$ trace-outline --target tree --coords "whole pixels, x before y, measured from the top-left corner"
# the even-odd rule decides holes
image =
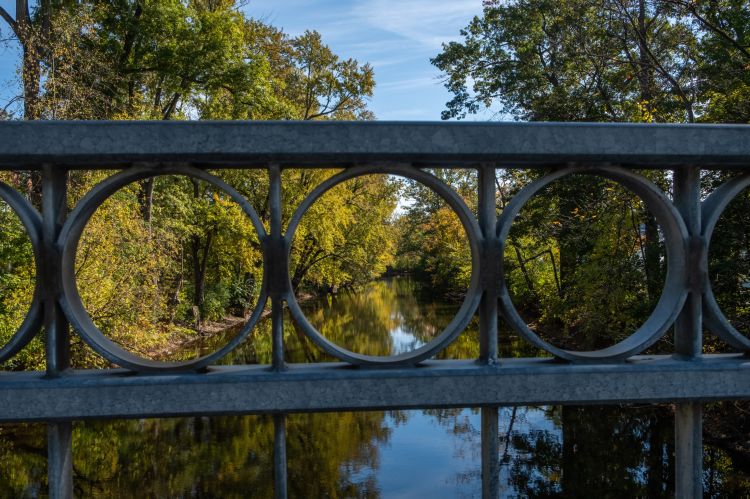
[[[0,13],[24,51],[20,73],[25,119],[360,119],[373,117],[366,104],[374,86],[373,69],[352,59],[341,60],[314,31],[295,37],[243,14],[235,1],[121,0],[110,2],[44,1],[33,7],[18,1],[16,19],[3,9]],[[195,322],[222,318],[226,313],[246,314],[260,291],[262,261],[259,242],[246,216],[220,191],[182,177],[155,177],[123,189],[101,206],[85,230],[79,250],[79,282],[84,301],[99,327],[114,340],[142,355],[163,354],[164,343],[178,344],[193,337]],[[300,227],[310,254],[294,249],[295,283],[316,289],[351,284],[379,274],[388,262],[390,247],[383,225],[395,205],[395,189],[383,177],[350,181],[319,201]],[[218,174],[248,198],[268,225],[268,178],[264,170],[224,170]],[[102,178],[103,173],[74,171],[69,179],[71,205]],[[18,174],[7,179],[38,202],[40,182],[37,176]],[[289,181],[284,197],[298,202],[318,184]],[[32,287],[21,276],[21,266],[14,264],[6,278],[7,285]],[[74,347],[78,366],[101,362],[78,343]],[[335,172],[324,169],[309,178],[319,183]],[[21,305],[10,303],[4,315],[23,313]],[[41,360],[41,350],[27,359],[32,365]],[[311,171],[288,173],[303,180]],[[326,219],[332,213],[341,214],[342,220]]]
[[[370,175],[349,180],[333,188],[315,202],[296,231],[290,271],[292,286],[296,291],[304,283],[310,288],[334,290],[343,286],[361,284],[380,276],[391,262],[394,250],[393,232],[390,228],[392,215],[398,202],[399,186],[385,175]],[[311,171],[301,170],[288,172],[285,196],[288,208],[295,208],[305,195],[331,174],[326,170]]]
[[[464,41],[444,44],[442,53],[431,60],[446,76],[446,86],[454,95],[443,114],[443,118],[462,117],[498,102],[504,112],[523,120],[596,121],[693,121],[696,96],[695,76],[696,66],[695,53],[696,37],[682,18],[673,18],[674,9],[665,8],[664,2],[653,0],[520,0],[511,2],[485,1],[483,17],[475,17],[466,29],[461,31]]]
[[[431,61],[446,74],[446,86],[454,95],[442,117],[461,118],[498,103],[502,111],[518,119],[537,121],[695,121],[700,92],[696,77],[700,63],[699,38],[690,24],[671,4],[654,0],[522,0],[509,2],[485,1],[483,15],[474,18],[462,33],[463,41],[444,44],[442,52]],[[559,343],[563,332],[575,333],[569,348],[599,347],[635,329],[659,297],[664,271],[664,251],[656,221],[636,198],[597,178],[588,176],[557,181],[546,189],[546,195],[531,200],[515,225],[505,248],[509,285],[529,320]],[[522,174],[505,170],[499,173],[499,208],[521,186],[545,172]],[[597,285],[601,273],[619,276],[604,289]],[[659,173],[649,173],[651,179],[662,183]],[[646,281],[641,290],[637,285],[639,274]]]
[[[32,13],[27,0],[16,0],[16,10],[14,18],[6,9],[0,7],[0,15],[14,34],[21,46],[22,54],[21,72],[23,83],[24,119],[36,119],[40,118],[39,99],[39,94],[41,82],[41,62],[45,54],[45,42],[50,30],[52,11],[52,0],[45,0],[40,2],[36,11]]]
[[[692,23],[693,29],[699,33],[699,48],[702,58],[698,74],[704,105],[701,121],[714,122],[748,123],[750,118],[750,3],[746,0],[715,0],[703,2],[684,0],[667,0],[682,15]]]
[[[306,31],[303,35],[291,40],[292,49],[291,53],[294,70],[290,72],[287,87],[301,112],[294,117],[299,119],[308,120],[325,118],[338,119],[373,119],[374,115],[366,108],[365,98],[371,96],[374,85],[374,74],[371,66],[367,64],[361,66],[353,59],[341,60],[327,46],[323,45],[320,34],[316,32]]]
[[[431,189],[416,181],[406,180],[403,197],[407,202],[395,222],[399,237],[396,253],[396,270],[411,272],[421,281],[428,282],[433,290],[446,297],[459,298],[463,296],[468,288],[471,276],[471,255],[467,237],[459,218],[441,197]],[[470,208],[476,210],[477,181],[475,172],[469,170],[447,169],[434,169],[431,173],[456,190]]]

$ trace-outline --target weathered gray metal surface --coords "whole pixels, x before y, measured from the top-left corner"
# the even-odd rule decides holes
[[[686,302],[675,322],[674,333],[675,355],[679,358],[691,360],[700,358],[703,349],[702,340],[703,321],[702,314],[702,295],[707,283],[705,242],[701,237],[701,192],[700,171],[699,167],[689,167],[674,173],[674,203],[684,221],[688,236],[687,256],[691,273],[688,277]],[[690,402],[675,405],[675,464],[676,470],[675,497],[696,498],[702,497],[703,478],[702,473],[703,456],[702,435],[702,408],[700,403]]]
[[[675,498],[691,498],[698,499],[703,497],[703,472],[702,405],[697,402],[689,402],[678,405],[675,410]]]
[[[309,338],[328,354],[353,365],[416,366],[446,348],[462,331],[480,306],[480,364],[496,363],[498,297],[503,319],[529,342],[562,360],[593,363],[622,360],[641,353],[660,338],[675,321],[687,332],[676,336],[676,354],[689,359],[700,354],[701,297],[703,293],[709,328],[736,349],[750,351],[750,342],[730,325],[717,306],[705,274],[708,245],[714,225],[731,198],[749,183],[748,176],[739,176],[718,189],[705,202],[703,232],[700,224],[699,168],[741,160],[750,164],[749,126],[686,126],[567,124],[301,123],[5,123],[8,139],[20,131],[37,131],[33,149],[22,140],[0,143],[0,160],[24,156],[29,161],[54,158],[57,162],[33,164],[43,170],[43,218],[26,200],[0,184],[0,194],[22,218],[38,256],[38,288],[45,292],[35,300],[22,327],[8,345],[0,346],[2,357],[8,359],[39,330],[43,310],[46,316],[49,375],[57,375],[67,367],[67,320],[94,350],[111,362],[135,372],[183,372],[204,369],[240,345],[256,324],[269,297],[273,303],[274,370],[284,370],[282,308],[286,302],[293,318]],[[133,355],[104,336],[89,317],[78,293],[74,269],[76,250],[82,231],[97,207],[116,191],[131,182],[166,173],[202,179],[225,192],[240,205],[256,229],[265,258],[263,285],[254,313],[236,336],[218,350],[188,362],[159,362]],[[417,349],[394,356],[377,357],[350,352],[329,341],[309,323],[291,291],[288,271],[291,245],[299,221],[312,204],[329,189],[346,180],[373,173],[403,176],[424,184],[441,196],[459,217],[471,248],[472,278],[465,300],[453,321],[431,341]],[[566,351],[544,341],[519,317],[505,285],[502,256],[509,229],[522,207],[545,186],[569,174],[595,174],[615,180],[641,197],[664,230],[668,266],[663,293],[650,317],[627,338],[609,348],[591,352]],[[675,173],[676,206],[660,188],[639,174],[621,166],[594,164],[560,167],[519,191],[504,209],[494,231],[494,163],[477,163],[479,208],[477,217],[454,190],[429,172],[408,162],[418,158],[434,160],[456,153],[455,161],[464,166],[491,153],[499,164],[522,157],[532,162],[547,155],[570,160],[623,159],[639,164],[654,160],[677,163],[691,156],[699,166],[686,166]],[[257,213],[247,200],[220,179],[188,164],[157,164],[159,159],[221,160],[233,155],[284,160],[300,154],[314,165],[331,154],[343,161],[352,153],[384,161],[353,166],[321,183],[297,208],[284,234],[281,225],[281,164],[267,164],[270,182],[271,234],[267,233]],[[136,164],[98,183],[65,217],[65,165],[98,158],[128,159],[131,149],[150,161]],[[689,295],[688,310],[682,308]]]
[[[570,162],[610,162],[636,166],[655,166],[700,164],[703,168],[724,165],[747,167],[750,156],[750,128],[742,125],[689,125],[566,123],[467,123],[396,122],[14,122],[0,122],[0,166],[11,169],[38,168],[44,162],[81,167],[101,167],[138,161],[173,161],[212,164],[233,163],[237,166],[264,166],[271,161],[286,166],[319,165],[349,165],[353,163],[387,161],[435,163],[457,166],[484,161],[516,166],[539,164],[566,164]]]
[[[209,373],[135,376],[123,371],[86,371],[55,379],[45,379],[41,373],[0,373],[0,421],[162,416],[198,414],[220,414],[317,411],[497,405],[619,403],[733,399],[750,398],[750,361],[740,355],[705,356],[701,361],[686,362],[669,357],[639,358],[629,362],[604,365],[571,365],[536,359],[505,359],[501,365],[481,366],[472,361],[432,361],[422,368],[351,368],[343,364],[296,364],[281,372],[274,372],[266,366],[229,366],[212,368]]]
[[[286,414],[274,414],[274,493],[276,499],[286,499],[288,495],[288,482],[286,442]]]
[[[72,440],[72,424],[69,422],[48,423],[47,433],[48,445],[48,469],[49,495],[50,499],[72,499],[74,490],[73,475]]]
[[[482,495],[483,499],[497,498],[500,497],[499,434],[499,411],[497,407],[483,407],[481,410],[481,453]]]
[[[498,352],[498,290],[501,278],[500,271],[500,261],[502,257],[502,248],[496,233],[497,213],[496,171],[494,167],[488,166],[481,166],[478,171],[478,183],[480,187],[477,198],[477,218],[483,241],[482,255],[483,259],[480,264],[482,293],[479,310],[480,347],[479,362],[485,364],[493,364],[497,362]]]
[[[4,184],[0,183],[0,198],[7,203],[18,216],[24,227],[32,245],[36,267],[40,269],[42,260],[42,217],[19,192]],[[0,363],[14,356],[33,339],[41,327],[44,316],[44,307],[42,301],[41,279],[37,279],[35,290],[30,308],[23,322],[15,333],[5,345],[0,345]]]
[[[37,332],[46,313],[49,374],[56,376],[67,368],[67,320],[94,350],[112,363],[136,372],[194,372],[209,366],[241,344],[256,324],[269,297],[273,303],[274,370],[284,370],[282,308],[285,303],[303,332],[324,351],[349,364],[415,368],[447,347],[463,330],[480,306],[480,364],[496,363],[498,297],[503,320],[529,342],[560,359],[580,363],[621,361],[643,352],[675,324],[688,333],[677,334],[675,354],[690,359],[700,354],[701,297],[703,293],[708,326],[734,348],[750,352],[750,343],[721,315],[705,276],[708,245],[714,225],[731,198],[750,182],[742,175],[720,187],[705,202],[705,218],[701,232],[698,168],[750,159],[750,126],[687,126],[568,124],[300,123],[2,123],[8,139],[21,132],[36,131],[34,147],[19,139],[0,143],[0,160],[37,161],[32,166],[43,169],[43,217],[24,199],[2,184],[0,194],[22,218],[38,256],[38,289],[42,289],[17,335],[0,352],[6,360]],[[90,318],[79,296],[74,271],[77,245],[85,225],[101,203],[128,183],[163,174],[176,174],[201,179],[226,192],[243,210],[256,229],[264,255],[264,282],[254,313],[235,337],[214,352],[187,362],[160,362],[136,356],[105,337]],[[288,271],[291,245],[298,222],[315,201],[337,183],[373,173],[404,176],[430,187],[454,210],[463,225],[471,250],[472,278],[464,303],[447,328],[424,346],[398,355],[379,357],[350,352],[328,340],[309,323],[291,291]],[[566,351],[542,340],[518,315],[505,285],[502,253],[511,224],[522,207],[545,186],[569,174],[595,174],[615,180],[641,197],[664,230],[668,266],[663,293],[650,317],[627,338],[609,348],[588,352]],[[375,162],[350,167],[320,184],[297,208],[284,234],[281,225],[281,164],[267,164],[270,182],[270,235],[250,203],[220,179],[188,164],[157,164],[162,159],[185,159],[192,163],[242,157],[251,163],[272,157],[280,162],[298,156],[315,165],[332,155],[346,163],[352,154]],[[676,206],[660,188],[634,171],[619,166],[595,164],[563,166],[523,188],[505,207],[494,230],[494,168],[499,164],[520,159],[549,163],[547,156],[563,160],[626,160],[638,165],[654,161],[672,165],[691,157],[699,164],[678,169],[675,178]],[[97,184],[65,217],[65,165],[85,167],[95,158],[134,159],[133,150],[149,162],[135,164]],[[450,159],[464,166],[489,155],[497,162],[473,164],[479,173],[478,217],[454,190],[431,173],[408,162],[418,159]],[[688,310],[682,307],[689,295]]]
[[[254,208],[238,192],[218,178],[194,167],[170,165],[160,169],[153,166],[135,166],[103,180],[84,196],[66,219],[57,210],[47,209],[42,225],[45,229],[43,252],[45,256],[39,279],[48,313],[54,300],[81,337],[98,353],[112,363],[137,372],[195,371],[207,367],[232,351],[246,338],[259,319],[270,294],[274,311],[274,368],[283,369],[283,332],[281,328],[281,308],[286,301],[292,317],[308,337],[324,351],[340,360],[357,365],[414,366],[444,350],[465,328],[477,310],[483,297],[487,298],[480,313],[480,357],[483,363],[495,363],[497,326],[497,296],[504,320],[529,342],[563,360],[581,362],[622,360],[642,352],[660,338],[678,317],[689,292],[692,306],[698,306],[700,290],[705,286],[710,311],[710,289],[703,278],[708,238],[689,234],[681,213],[656,185],[634,171],[612,166],[560,168],[528,185],[515,195],[503,211],[494,233],[491,226],[494,219],[491,206],[494,178],[481,166],[482,208],[479,213],[482,226],[464,201],[453,189],[426,170],[400,164],[390,165],[364,165],[349,168],[321,183],[298,206],[284,235],[280,230],[280,169],[276,164],[270,167],[272,234],[268,235]],[[265,265],[262,289],[253,314],[235,337],[220,348],[199,358],[183,362],[160,362],[134,355],[106,337],[94,324],[84,307],[77,288],[75,269],[76,250],[83,230],[96,209],[111,195],[129,183],[160,174],[176,174],[201,179],[224,191],[239,204],[254,226],[261,242]],[[451,323],[430,341],[415,350],[391,356],[371,356],[348,351],[327,339],[310,324],[296,301],[288,273],[292,241],[300,220],[315,201],[329,189],[349,179],[376,173],[402,176],[420,182],[435,191],[455,212],[462,224],[471,250],[471,280],[464,301]],[[662,294],[652,314],[629,336],[615,345],[596,351],[568,351],[544,341],[528,327],[515,309],[506,286],[502,258],[504,242],[517,215],[526,202],[548,184],[570,174],[595,174],[615,180],[641,197],[664,231],[668,265]],[[32,308],[15,341],[18,345],[26,342],[39,326],[40,307]],[[45,166],[46,206],[51,205],[58,194],[49,178],[65,172]],[[68,325],[48,320],[50,352],[59,351],[56,330],[65,331]],[[15,200],[19,213],[34,212],[26,200]],[[718,312],[710,316],[721,324],[729,324]],[[711,213],[718,218],[722,205],[718,203]],[[727,326],[716,331],[726,336]],[[732,346],[742,345],[742,341],[734,340]],[[55,356],[50,354],[51,364],[56,364]],[[736,332],[730,339],[742,337]],[[53,374],[62,369],[52,367]],[[11,353],[18,349],[7,347]]]

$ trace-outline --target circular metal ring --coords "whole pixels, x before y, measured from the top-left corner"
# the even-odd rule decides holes
[[[703,255],[703,269],[707,269],[708,253],[713,232],[718,221],[726,208],[737,195],[750,184],[750,174],[745,174],[731,179],[712,192],[702,204],[702,234],[706,250]],[[708,329],[734,348],[743,351],[750,351],[750,339],[746,337],[735,328],[731,324],[720,308],[713,292],[710,280],[706,277],[703,295],[704,321]]]
[[[685,224],[673,204],[656,185],[643,177],[626,169],[615,167],[570,167],[558,170],[524,187],[504,209],[497,225],[497,232],[503,248],[513,221],[525,204],[544,187],[565,176],[573,174],[595,174],[612,180],[632,191],[641,198],[664,230],[668,262],[667,274],[661,296],[653,312],[641,326],[627,338],[607,348],[591,351],[572,351],[559,348],[545,341],[528,327],[512,303],[505,278],[502,259],[500,263],[501,273],[500,305],[504,318],[520,335],[536,346],[563,360],[578,361],[623,360],[644,350],[658,340],[674,321],[682,308],[687,295],[686,274],[688,233]]]
[[[424,345],[412,351],[390,356],[375,356],[356,353],[341,347],[329,340],[313,327],[302,311],[292,290],[291,281],[289,275],[287,301],[291,315],[308,337],[327,353],[343,361],[359,365],[413,365],[431,357],[449,345],[467,326],[478,306],[482,292],[479,276],[479,265],[482,236],[477,223],[471,211],[456,192],[436,177],[424,171],[409,167],[377,165],[379,166],[361,166],[348,169],[326,180],[308,195],[295,212],[285,235],[285,243],[287,247],[287,259],[289,261],[294,234],[302,217],[316,200],[333,187],[349,179],[370,174],[390,174],[404,177],[417,181],[430,188],[444,200],[458,216],[467,234],[471,251],[472,265],[471,279],[467,294],[458,312],[451,322],[440,334]]]
[[[119,189],[133,182],[156,176],[170,174],[183,175],[202,180],[225,192],[238,204],[249,218],[262,241],[267,234],[256,212],[246,199],[233,188],[217,177],[198,169],[185,166],[166,166],[164,167],[135,167],[114,175],[102,181],[89,191],[70,214],[61,231],[57,244],[62,250],[61,280],[62,286],[62,294],[60,302],[70,322],[82,337],[95,351],[114,364],[139,372],[172,372],[202,369],[226,355],[242,342],[259,320],[267,300],[265,270],[264,266],[263,285],[252,315],[236,335],[223,347],[207,355],[186,362],[164,361],[155,361],[134,355],[109,339],[98,329],[85,309],[77,287],[75,272],[75,258],[81,235],[86,225],[98,207]]]
[[[41,216],[33,206],[17,191],[4,183],[0,182],[0,198],[7,203],[20,219],[32,244],[36,272],[35,287],[30,307],[24,319],[18,329],[7,343],[0,348],[0,363],[4,362],[15,355],[31,341],[41,328],[43,320],[43,314],[41,280],[39,275],[41,267],[41,257],[42,223]]]

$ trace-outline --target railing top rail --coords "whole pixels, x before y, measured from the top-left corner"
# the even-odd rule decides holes
[[[135,121],[21,122],[0,122],[0,169],[37,169],[44,163],[81,168],[111,167],[137,162],[188,162],[201,165],[250,167],[276,163],[282,166],[347,166],[360,163],[401,162],[419,165],[465,167],[482,163],[521,167],[573,164],[612,163],[630,167],[660,168],[698,165],[704,168],[750,168],[750,125],[692,125],[670,124],[467,122],[379,122],[211,121],[191,122]]]

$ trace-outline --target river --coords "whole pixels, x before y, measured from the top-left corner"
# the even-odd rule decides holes
[[[455,409],[289,415],[287,423],[288,467],[290,497],[394,497],[480,497],[480,414],[478,408]],[[273,422],[266,415],[78,422],[74,427],[74,470],[76,497],[273,497]],[[669,406],[582,407],[539,406],[500,409],[500,481],[504,497],[673,497],[673,420]],[[370,283],[365,289],[307,302],[303,307],[312,323],[327,337],[354,351],[380,355],[413,349],[428,341],[449,322],[459,305],[435,299],[410,278],[400,277]],[[45,426],[41,424],[0,425],[0,497],[43,497],[46,493]],[[709,444],[704,445],[706,496],[724,497],[750,494],[750,463],[742,456]],[[227,363],[267,362],[270,357],[270,325],[264,319],[250,338],[223,362]],[[330,361],[287,320],[285,327],[289,362]],[[440,358],[473,358],[478,354],[477,328],[474,322]],[[501,335],[500,349],[503,356],[522,356],[538,354],[505,330]],[[189,356],[212,348],[224,338],[216,337],[184,353]]]

